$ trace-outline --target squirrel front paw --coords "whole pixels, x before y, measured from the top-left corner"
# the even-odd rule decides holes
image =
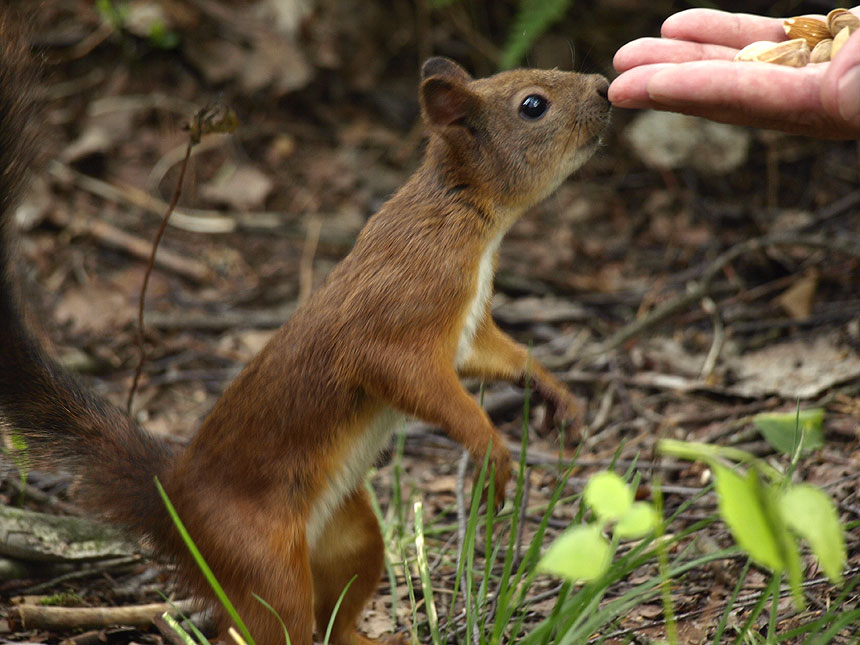
[[[493,476],[494,500],[493,498],[494,508],[498,511],[504,505],[505,499],[506,487],[511,477],[512,471],[512,465],[510,453],[500,437],[496,437],[500,445],[493,444],[489,457],[488,466],[484,481],[484,489],[482,493],[482,501],[486,502],[489,489],[489,478]],[[480,467],[474,474],[474,482],[476,486],[480,475]],[[483,458],[476,462],[482,464]]]
[[[585,421],[585,405],[582,401],[567,390],[551,393],[553,394],[543,396],[545,403],[545,413],[543,421],[538,432],[539,436],[546,436],[554,429],[563,429],[566,437],[577,436]]]
[[[511,458],[508,449],[505,447],[500,455],[492,458],[491,462],[493,466],[494,486],[494,506],[497,511],[504,505],[506,487],[511,477]]]

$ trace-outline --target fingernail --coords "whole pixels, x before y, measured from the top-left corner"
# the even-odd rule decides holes
[[[842,74],[838,84],[837,93],[837,104],[841,117],[847,121],[853,122],[860,118],[860,65],[857,65]]]

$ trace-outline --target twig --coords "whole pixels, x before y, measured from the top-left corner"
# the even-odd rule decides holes
[[[118,628],[111,630],[110,637],[106,634],[106,630],[102,629],[97,629],[91,630],[65,638],[60,641],[60,645],[104,645],[106,638],[116,637],[116,632],[135,629],[127,627],[122,629]]]
[[[681,426],[689,424],[703,425],[717,421],[722,421],[731,416],[746,416],[754,414],[766,409],[774,408],[782,402],[778,397],[772,397],[765,400],[756,401],[752,403],[729,406],[730,407],[710,408],[704,412],[672,415],[665,417],[663,421],[666,426]],[[715,443],[726,429],[722,426],[718,431],[721,435],[711,434],[699,440],[709,443]]]
[[[711,382],[711,378],[723,345],[725,336],[723,323],[718,309],[713,300],[709,296],[702,299],[702,307],[706,313],[710,314],[712,318],[714,330],[712,344],[706,357],[699,377],[706,382]]]
[[[158,194],[161,183],[167,173],[174,165],[183,161],[185,154],[184,146],[179,145],[171,149],[160,158],[152,168],[146,181],[146,187],[149,192],[153,194]],[[227,137],[213,138],[208,139],[195,147],[192,156],[196,156],[207,151],[224,147]]]
[[[9,477],[3,481],[11,486],[16,492],[31,500],[35,501],[51,509],[70,515],[80,515],[82,512],[80,508],[73,504],[61,500],[55,496],[51,495],[28,483],[22,483],[17,477]]]
[[[41,593],[50,589],[54,589],[62,583],[89,577],[93,576],[102,572],[115,570],[135,564],[139,564],[142,561],[139,555],[114,558],[91,564],[86,568],[73,571],[62,574],[40,583],[27,587],[22,590],[24,594],[31,595]]]
[[[152,621],[163,637],[172,645],[188,645],[188,641],[181,636],[170,622],[165,619],[161,613],[160,615],[155,616]]]
[[[616,382],[610,382],[608,386],[601,397],[597,412],[593,420],[590,425],[591,430],[593,434],[597,434],[605,425],[609,418],[617,386]]]
[[[54,65],[83,58],[95,49],[106,40],[114,33],[114,29],[108,21],[102,21],[94,31],[89,34],[73,46],[65,53],[51,57],[51,64]]]
[[[87,108],[87,114],[94,117],[114,112],[123,111],[162,110],[185,116],[184,115],[196,112],[200,106],[172,95],[155,92],[143,94],[130,94],[119,96],[109,96],[93,100]]]
[[[10,608],[9,614],[18,618],[25,629],[42,629],[56,631],[84,628],[107,627],[115,625],[148,626],[155,617],[167,612],[173,613],[177,611],[185,613],[194,606],[192,600],[185,600],[172,603],[156,603],[134,606],[112,607],[80,607],[76,608],[23,604]]]
[[[189,137],[184,160],[181,166],[176,188],[157,232],[152,246],[148,264],[145,272],[138,305],[137,327],[137,342],[139,353],[139,357],[127,399],[127,411],[131,415],[134,396],[138,385],[146,355],[144,345],[144,312],[146,292],[154,264],[157,251],[167,225],[170,215],[178,202],[181,193],[181,189],[193,145],[193,138]]]
[[[139,361],[136,367],[127,402],[127,411],[131,416],[134,395],[137,388],[145,359],[144,336],[144,324],[143,320],[147,287],[154,265],[156,254],[171,214],[174,210],[178,202],[192,149],[205,134],[233,132],[239,124],[234,112],[228,107],[216,104],[202,109],[196,113],[187,127],[189,134],[188,143],[173,196],[165,212],[153,243],[139,298],[137,341],[139,352]]]
[[[686,293],[657,307],[649,314],[625,326],[603,342],[585,358],[593,358],[618,347],[644,331],[653,327],[674,314],[699,301],[709,294],[712,282],[724,267],[742,255],[770,246],[803,246],[841,252],[856,257],[860,257],[860,239],[853,238],[845,239],[826,239],[822,236],[790,233],[778,233],[748,240],[735,245],[723,253],[706,268],[700,282],[689,285]]]
[[[838,200],[821,208],[815,212],[813,220],[808,226],[813,226],[818,227],[826,220],[840,215],[860,205],[860,189],[857,189]]]
[[[276,308],[263,310],[234,310],[215,313],[178,311],[174,312],[152,312],[147,316],[148,324],[153,327],[165,330],[194,330],[217,331],[226,329],[275,328],[280,327],[294,312],[296,307],[295,303],[290,302]]]
[[[685,621],[702,615],[718,615],[725,611],[727,603],[723,602],[716,606],[708,605],[681,614],[676,617],[678,621]],[[738,597],[733,604],[733,608],[741,609],[756,604],[764,592],[760,591]],[[831,584],[830,580],[824,577],[802,582],[801,587],[806,589],[820,585]],[[665,620],[656,620],[643,624],[639,624],[634,628],[638,631],[659,627],[665,624]],[[604,635],[604,639],[615,638],[632,634],[632,629],[621,629],[614,632]],[[787,585],[782,585],[779,592],[780,597],[787,597],[791,592]],[[846,578],[860,572],[860,568],[855,567],[845,573]],[[748,557],[741,553],[726,558],[735,560]]]
[[[303,239],[307,236],[304,228],[284,221],[283,213],[271,211],[231,212],[209,209],[199,209],[183,207],[175,209],[170,218],[170,226],[193,233],[216,234],[229,233],[238,229],[253,232],[268,232],[275,231],[291,239]],[[61,182],[73,183],[79,188],[109,201],[131,205],[162,218],[168,203],[139,188],[122,182],[108,183],[80,172],[56,160],[48,164],[47,169],[50,174]],[[333,252],[341,254],[352,248],[356,232],[352,227],[331,222],[320,232],[320,245]]]
[[[150,242],[116,227],[102,220],[94,219],[88,219],[86,223],[73,221],[59,214],[52,214],[51,219],[59,225],[69,226],[75,233],[79,232],[87,234],[109,247],[120,250],[140,259],[149,259],[151,252],[151,246]],[[164,248],[157,256],[156,261],[159,268],[169,271],[195,282],[200,283],[209,281],[212,276],[212,270],[205,264],[192,258],[186,257]]]
[[[62,182],[72,182],[80,188],[109,201],[129,204],[162,217],[167,205],[164,201],[136,187],[124,184],[114,185],[82,173],[58,161],[53,161],[48,164],[47,171]],[[172,225],[183,230],[198,233],[228,233],[236,230],[237,224],[235,217],[225,216],[222,212],[211,210],[184,211],[175,211],[171,219]],[[256,213],[255,218],[266,219],[268,214],[264,213]]]

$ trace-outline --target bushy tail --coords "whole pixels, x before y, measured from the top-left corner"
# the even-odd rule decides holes
[[[143,430],[119,409],[89,391],[51,359],[25,328],[9,268],[12,260],[11,243],[14,206],[37,147],[32,136],[35,103],[33,99],[34,73],[18,22],[0,10],[0,422],[26,443],[27,458],[35,465],[63,465],[71,467],[81,478],[80,488],[82,501],[88,508],[143,534],[162,533],[166,514],[153,482],[154,476],[165,472],[172,459],[164,444]]]

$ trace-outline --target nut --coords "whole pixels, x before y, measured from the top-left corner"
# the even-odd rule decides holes
[[[814,48],[823,39],[833,37],[826,23],[820,19],[808,17],[794,17],[783,20],[783,27],[785,32],[789,39],[794,39],[801,38],[805,40],[810,48]]]
[[[831,50],[831,60],[834,59],[845,42],[849,39],[851,32],[849,28],[845,27],[839,31],[833,39]]]
[[[834,9],[827,15],[826,22],[827,27],[834,38],[841,30],[848,28],[851,34],[860,27],[860,18],[851,12],[845,9]]]
[[[810,63],[819,63],[831,61],[831,52],[833,41],[830,37],[826,39],[822,40],[812,49],[810,56]]]
[[[763,62],[795,67],[803,67],[809,62],[811,50],[805,39],[798,38],[778,43],[767,41],[759,41],[749,44],[737,53],[734,60],[745,62]]]

